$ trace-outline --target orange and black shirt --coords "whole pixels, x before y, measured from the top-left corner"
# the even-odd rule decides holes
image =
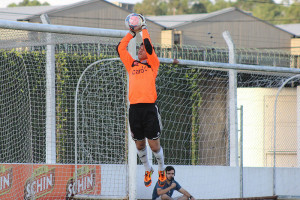
[[[123,39],[122,39],[118,45],[117,50],[121,60],[125,66],[126,69],[129,75],[129,98],[130,104],[147,103],[155,103],[157,96],[156,88],[155,83],[155,79],[156,79],[159,67],[159,60],[155,52],[150,39],[150,36],[147,29],[142,30],[143,43],[146,51],[147,57],[147,61],[142,63],[132,58],[127,49],[128,44],[133,37],[129,32]]]

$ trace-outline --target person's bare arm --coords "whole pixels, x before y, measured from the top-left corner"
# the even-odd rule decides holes
[[[181,193],[188,197],[190,200],[195,200],[195,198],[188,192],[183,188],[180,188],[179,191]]]
[[[176,183],[173,182],[171,185],[172,186],[168,186],[170,187],[164,189],[158,188],[157,189],[157,194],[160,196],[167,193],[167,192],[176,187]]]

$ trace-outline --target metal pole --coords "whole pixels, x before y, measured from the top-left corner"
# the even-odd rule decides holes
[[[279,67],[268,66],[256,65],[236,64],[224,63],[212,62],[202,61],[184,60],[178,59],[179,63],[177,64],[182,65],[187,65],[200,67],[204,67],[216,69],[222,69],[229,70],[227,69],[244,70],[256,71],[265,72],[276,72],[287,73],[298,74],[300,73],[300,69],[295,68]],[[166,58],[159,58],[160,62],[163,63],[172,64],[174,61],[174,59]]]
[[[129,123],[129,119],[128,121],[128,165],[129,187],[129,200],[135,200],[136,198],[136,192],[137,192],[136,188],[137,182],[136,184],[136,179],[137,159],[137,152],[135,143],[132,139],[131,137],[131,133]],[[136,58],[136,38],[133,38],[130,42],[128,46],[129,53],[130,53],[133,58]],[[128,109],[130,104],[128,96],[129,96],[129,78],[127,75],[127,101]]]
[[[230,166],[238,166],[238,138],[237,129],[238,131],[237,124],[237,71],[233,69],[230,69],[229,72],[229,123],[230,135],[229,139],[230,143]],[[223,36],[228,46],[229,52],[229,63],[232,64],[236,64],[235,53],[235,49],[234,44],[228,31],[224,31],[226,32],[223,32]]]
[[[300,86],[297,86],[297,153],[298,167],[300,167]]]
[[[56,25],[44,24],[30,23],[18,22],[6,20],[0,20],[0,28],[8,29],[21,30],[33,31],[40,32],[56,33],[67,34],[83,35],[92,36],[111,37],[116,38],[121,38],[125,36],[126,35],[128,31],[122,30],[106,29],[94,28],[82,27],[70,26]]]
[[[47,41],[49,44],[47,45],[46,58],[46,163],[48,164],[52,164],[56,163],[56,112],[55,108],[56,104],[55,93],[55,46],[51,44],[52,37],[51,33],[47,33]],[[46,14],[44,14],[40,16],[41,19],[43,24],[50,24],[50,20]]]
[[[240,111],[240,198],[243,198],[243,107],[241,104]]]

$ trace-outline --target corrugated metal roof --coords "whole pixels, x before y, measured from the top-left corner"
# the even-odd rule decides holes
[[[166,27],[169,28],[180,25],[181,24],[187,22],[195,21],[197,19],[203,16],[208,14],[189,14],[187,15],[174,15],[156,16],[146,16],[146,18],[156,22],[161,25]]]
[[[52,10],[57,10],[64,6],[26,6],[24,7],[16,7],[0,8],[0,19],[5,20],[16,21],[21,20],[21,21],[25,19],[26,18],[38,15],[38,16],[44,13],[48,12]]]
[[[79,7],[83,5],[95,2],[100,1],[100,0],[85,0],[71,4],[58,6],[36,6],[16,7],[0,8],[0,19],[16,21],[28,21],[40,15],[45,13],[50,14],[62,11],[67,9],[71,9],[75,7]],[[120,7],[105,0],[101,0],[101,1],[105,2],[113,6],[117,7],[121,9],[126,10],[130,13],[128,10]]]
[[[212,17],[218,15],[235,10],[237,9],[232,7],[231,8],[227,8],[217,11],[209,13],[194,14],[176,15],[172,15],[152,16],[146,16],[147,18],[167,28],[172,28],[183,25],[184,24],[191,23],[197,21],[198,21]]]
[[[300,37],[300,24],[283,24],[279,25],[275,25],[279,28],[291,33],[296,36],[299,37]]]
[[[53,10],[49,10],[43,13],[51,14],[65,10],[70,9],[77,7],[79,7],[83,5],[88,4],[90,3],[100,1],[98,0],[82,0],[84,1],[77,2],[72,4],[64,5],[59,8]],[[28,21],[34,18],[34,16],[29,16],[26,18],[24,18],[24,20],[28,20]],[[107,2],[106,0],[102,0],[102,1]],[[111,4],[115,6],[117,5]],[[117,7],[119,7],[118,5]]]
[[[112,3],[106,0],[84,0],[82,1],[71,4],[58,6],[36,6],[16,7],[0,8],[0,19],[6,20],[17,21],[30,21],[33,19],[38,18],[43,14],[47,14],[49,15],[64,11],[70,9],[82,6],[88,4],[100,1],[104,2],[111,6],[121,9],[128,12],[129,15],[132,12],[128,10]],[[149,19],[148,21],[157,25],[161,26],[161,25]],[[165,28],[164,26],[161,28]]]
[[[100,1],[104,2],[111,6],[113,6],[117,8],[121,9],[128,12],[129,13],[131,13],[131,11],[130,11],[125,8],[121,7],[118,5],[112,3],[106,0],[84,0],[72,4],[64,5],[57,9],[46,11],[48,12],[43,12],[48,14],[48,15],[57,13],[62,11],[67,10],[78,7],[92,3]],[[28,17],[23,19],[29,21],[35,17],[32,16],[30,16]],[[154,21],[153,23],[155,23]]]

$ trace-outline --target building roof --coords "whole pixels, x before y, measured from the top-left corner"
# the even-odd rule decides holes
[[[58,6],[34,6],[16,7],[0,8],[0,20],[23,21],[30,21],[36,18],[38,18],[43,14],[47,14],[49,15],[53,14],[74,8],[78,7],[95,2],[102,1],[106,3],[111,6],[121,9],[129,13],[133,12],[127,9],[126,10],[126,6],[121,7],[106,0],[84,0],[79,2],[71,4]],[[161,25],[156,23],[156,22],[149,19],[150,22],[158,25],[161,26]],[[162,28],[166,28],[163,25]],[[132,4],[127,4],[130,5]]]
[[[99,0],[84,0],[79,2],[71,4],[58,6],[32,6],[16,7],[0,8],[0,19],[6,20],[17,21],[29,21],[34,18],[38,17],[42,14],[51,14],[70,9],[91,3],[99,1]],[[111,5],[127,11],[128,11],[129,14],[131,12],[125,8],[127,7],[121,7],[118,5],[112,3],[105,0],[100,0],[102,1],[107,3]]]
[[[300,24],[283,24],[279,25],[276,25],[277,27],[286,31],[289,32],[297,37],[300,37]]]
[[[0,8],[0,19],[3,20],[18,21],[22,21],[26,18],[43,14],[52,10],[56,10],[59,9],[64,6],[39,6],[37,10],[37,6],[26,6],[24,7],[16,7]]]
[[[147,19],[154,21],[159,24],[166,27],[167,28],[173,28],[190,23],[197,21],[199,21],[215,16],[225,13],[230,12],[236,10],[236,8],[232,7],[228,8],[226,8],[221,10],[209,13],[193,14],[177,15],[173,15],[153,16],[147,16]]]
[[[280,30],[288,33],[292,35],[296,35],[295,34],[291,32],[273,25],[273,24],[255,17],[250,13],[241,10],[235,7],[229,7],[231,8],[227,8],[213,12],[209,13],[196,14],[176,15],[153,16],[147,16],[147,19],[149,19],[167,28],[168,29],[172,29],[185,25],[195,22],[202,21],[209,18],[234,11],[237,11],[255,19],[264,23],[268,25],[276,28]],[[299,31],[298,34],[299,36]]]
[[[98,0],[85,0],[75,3],[61,6],[60,8],[48,10],[42,13],[45,14],[51,14],[66,10],[71,9],[73,8],[82,6],[90,3],[100,1]],[[31,16],[29,16],[23,19],[25,21],[29,21],[37,16],[33,15]],[[120,7],[116,5],[106,1],[107,0],[102,0],[103,2],[107,2],[107,3],[112,5],[113,6]]]

